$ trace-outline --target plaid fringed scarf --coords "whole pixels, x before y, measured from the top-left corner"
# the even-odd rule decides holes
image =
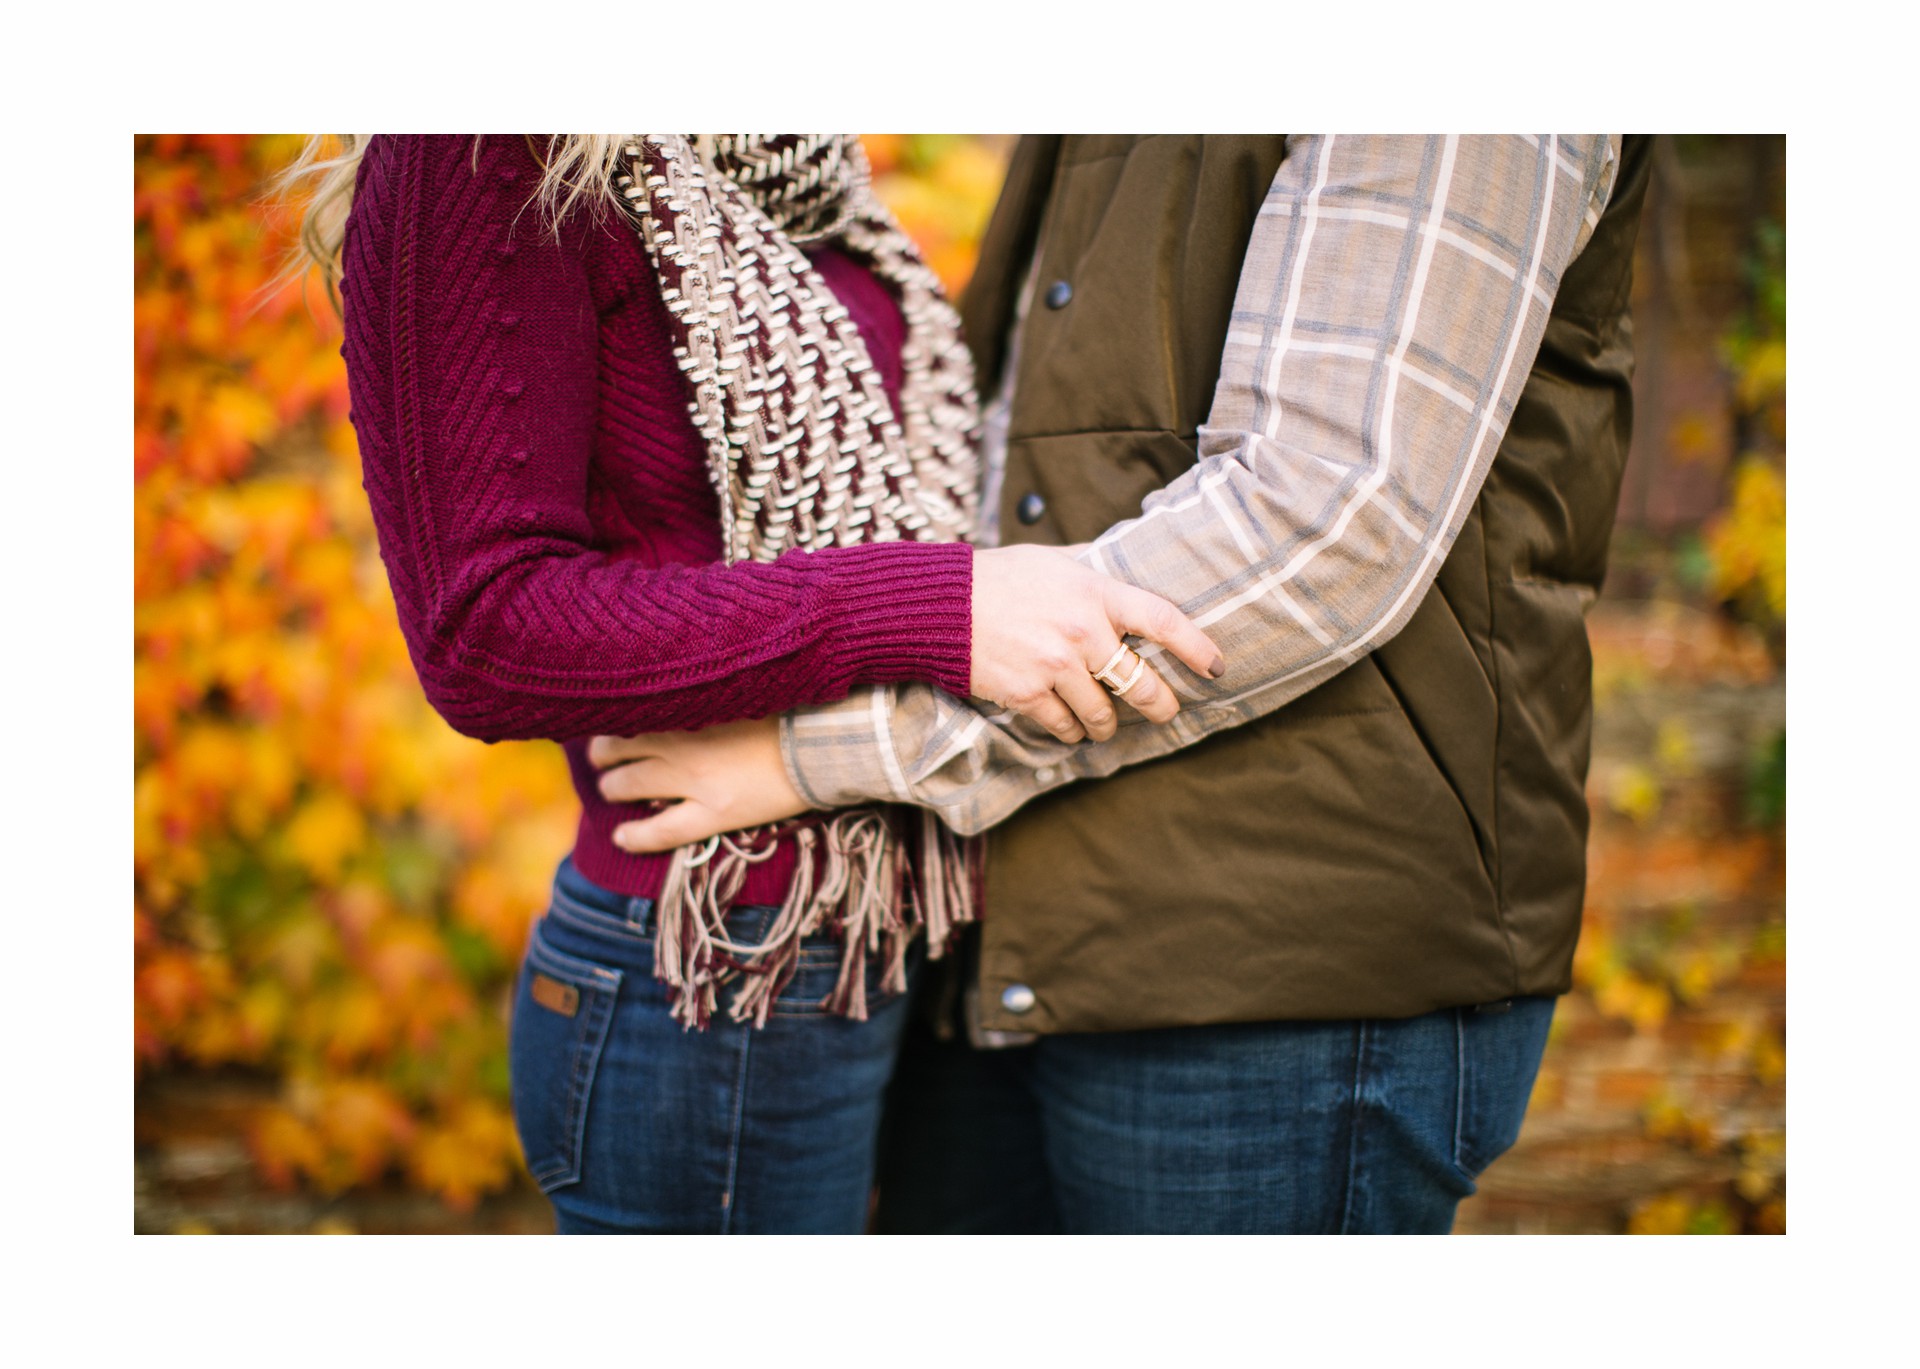
[[[872,193],[865,155],[851,135],[655,135],[638,135],[627,144],[615,183],[658,274],[720,509],[727,562],[770,562],[783,553],[888,540],[949,541],[968,537],[975,522],[978,403],[957,316],[909,238]],[[743,978],[728,1007],[732,1019],[761,1025],[797,966],[802,939],[825,932],[843,944],[840,977],[827,1009],[863,1021],[868,957],[881,958],[886,991],[904,991],[906,949],[922,927],[937,958],[959,924],[972,920],[978,897],[977,852],[928,813],[863,807],[755,829],[675,851],[657,909],[656,975],[672,987],[675,1017],[690,1028],[706,1026],[723,982]],[[899,414],[895,415],[859,334],[798,245],[829,239],[867,264],[896,293],[906,325]],[[796,842],[798,864],[784,904],[759,945],[733,943],[724,922],[751,866],[770,857],[785,837]]]

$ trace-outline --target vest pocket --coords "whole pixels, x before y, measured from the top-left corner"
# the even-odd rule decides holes
[[[544,1193],[580,1180],[587,1113],[594,1078],[605,1043],[623,972],[562,954],[546,944],[543,924],[536,926],[520,975],[510,1025],[509,1062],[513,1113],[530,1175]]]

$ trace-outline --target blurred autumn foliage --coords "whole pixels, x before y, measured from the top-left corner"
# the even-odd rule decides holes
[[[547,743],[486,746],[455,734],[427,707],[405,653],[361,486],[336,319],[312,277],[281,281],[298,214],[265,199],[267,182],[297,154],[298,137],[162,136],[135,140],[135,643],[135,1062],[137,1097],[158,1077],[254,1077],[265,1101],[233,1118],[256,1172],[274,1185],[333,1195],[395,1177],[461,1211],[515,1183],[520,1162],[507,1105],[504,998],[529,927],[572,832],[574,803],[560,751]],[[969,137],[877,135],[869,143],[878,184],[952,286],[963,281],[1000,177],[1004,151]],[[147,1139],[166,1127],[159,1104],[139,1109]]]
[[[861,136],[875,175],[875,190],[917,242],[931,267],[940,275],[950,294],[959,295],[971,273],[981,235],[1000,188],[1012,139],[957,135],[866,134]]]
[[[1764,221],[1757,226],[1747,270],[1751,295],[1743,317],[1723,341],[1722,352],[1732,379],[1736,439],[1741,447],[1727,508],[1708,523],[1706,541],[1713,595],[1765,633],[1776,657],[1784,663],[1786,608],[1786,506],[1785,465],[1787,364],[1786,327],[1785,231],[1782,225]]]
[[[557,751],[540,745],[486,747],[455,735],[428,708],[412,675],[373,538],[347,407],[337,321],[300,278],[268,291],[290,243],[290,218],[259,200],[265,180],[295,154],[297,138],[147,138],[136,143],[135,304],[135,1079],[186,1067],[247,1066],[279,1081],[278,1098],[249,1122],[247,1141],[262,1175],[334,1193],[395,1170],[458,1207],[510,1182],[516,1155],[507,1105],[501,996],[569,828],[570,789]]]
[[[1785,1015],[1786,306],[1783,141],[1777,138],[1665,137],[1656,140],[1655,179],[1643,223],[1635,287],[1637,429],[1605,593],[1590,617],[1595,695],[1588,889],[1573,992],[1563,999],[1522,1139],[1462,1211],[1461,1229],[1612,1230],[1653,1233],[1783,1232],[1786,1228]]]
[[[135,147],[135,926],[136,1228],[162,1230],[538,1229],[546,1213],[523,1176],[507,1105],[505,1018],[509,981],[575,817],[563,759],[549,744],[483,745],[456,735],[425,705],[405,652],[370,523],[349,423],[338,322],[312,277],[276,281],[295,222],[264,190],[300,147],[296,137],[139,137]],[[1724,170],[1752,141],[1668,141],[1644,233],[1635,307],[1645,391],[1608,591],[1592,618],[1597,709],[1590,799],[1595,813],[1586,930],[1522,1142],[1462,1210],[1462,1230],[1784,1230],[1785,235],[1775,186],[1756,173],[1751,205]],[[1010,141],[954,135],[864,135],[879,189],[952,289],[965,284]]]

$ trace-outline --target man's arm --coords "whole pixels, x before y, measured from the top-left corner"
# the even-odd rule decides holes
[[[1149,644],[1140,648],[1187,703],[1169,726],[1123,725],[1109,742],[1063,744],[1023,719],[922,686],[862,689],[840,703],[790,714],[781,724],[781,755],[799,793],[822,808],[886,797],[932,808],[957,831],[981,832],[1047,789],[1153,758],[1274,710],[1348,666],[1399,631],[1417,608],[1475,500],[1538,349],[1561,274],[1585,244],[1613,186],[1619,141],[1599,134],[1537,137],[1306,137],[1291,142],[1248,244],[1209,422],[1199,433],[1199,462],[1081,554],[1093,567],[1174,601],[1222,648],[1229,669],[1218,681],[1195,674]]]

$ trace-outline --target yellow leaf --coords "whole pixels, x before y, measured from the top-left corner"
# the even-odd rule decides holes
[[[511,1178],[517,1143],[510,1118],[500,1107],[482,1100],[467,1100],[443,1125],[424,1131],[409,1160],[409,1174],[416,1183],[435,1192],[456,1209],[470,1211],[480,1196],[506,1187]]]
[[[1609,787],[1608,802],[1615,811],[1639,823],[1644,823],[1656,814],[1660,808],[1662,795],[1658,780],[1646,766],[1635,764],[1629,764],[1620,768]]]
[[[280,1188],[291,1187],[300,1176],[318,1174],[323,1161],[323,1146],[315,1129],[302,1119],[284,1108],[276,1107],[266,1112],[255,1122],[249,1139],[257,1167],[270,1185]]]
[[[390,1045],[396,1029],[395,1016],[378,991],[368,983],[361,981],[351,984],[327,1001],[322,1019],[324,1023],[324,1048],[327,1059],[335,1065],[345,1065],[379,1053]]]
[[[1633,1212],[1626,1227],[1629,1234],[1680,1234],[1686,1231],[1692,1212],[1692,1202],[1684,1195],[1677,1194],[1663,1196],[1641,1203]]]
[[[1741,369],[1737,385],[1738,398],[1745,408],[1754,409],[1785,390],[1787,375],[1787,355],[1785,342],[1773,341],[1758,345],[1747,357]]]
[[[1685,777],[1696,769],[1696,753],[1693,739],[1685,723],[1677,718],[1666,718],[1659,726],[1656,739],[1656,755],[1663,770],[1670,775]]]
[[[357,807],[344,796],[336,792],[326,792],[303,803],[286,830],[285,837],[289,851],[317,882],[330,883],[336,879],[345,861],[363,848],[367,836],[365,822]]]
[[[1638,1031],[1647,1032],[1655,1030],[1665,1022],[1671,1005],[1671,997],[1664,987],[1652,984],[1641,984],[1627,1013]]]
[[[383,1086],[371,1080],[354,1079],[335,1082],[324,1089],[316,1123],[329,1151],[329,1161],[340,1162],[333,1172],[352,1182],[366,1182],[378,1176],[414,1134],[416,1124],[404,1106]]]

